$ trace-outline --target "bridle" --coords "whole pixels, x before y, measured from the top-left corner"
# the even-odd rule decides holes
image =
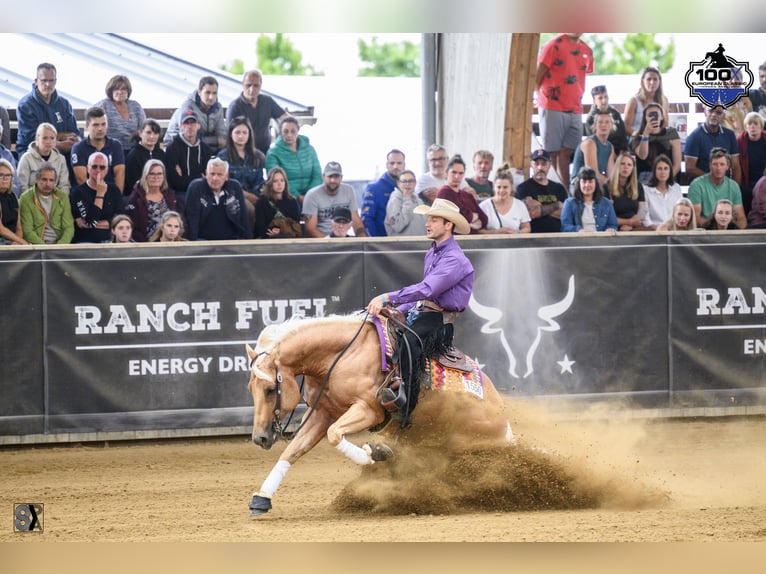
[[[276,395],[275,404],[273,410],[273,418],[272,423],[276,434],[276,438],[280,440],[290,440],[285,432],[285,428],[290,424],[294,410],[290,412],[290,415],[283,426],[281,419],[281,402],[283,377],[279,370],[278,362],[273,360],[275,372],[275,380],[276,386],[275,391]],[[262,355],[271,356],[271,353],[267,351],[261,351],[255,355],[250,364],[251,373],[253,366]],[[299,391],[301,395],[303,390],[301,384]]]
[[[366,312],[364,317],[361,322],[359,328],[350,340],[336,356],[328,369],[313,405],[310,405],[308,413],[294,433],[285,433],[285,428],[290,424],[295,408],[291,411],[284,426],[280,420],[281,410],[281,401],[283,377],[279,370],[279,366],[276,360],[273,361],[275,370],[276,398],[273,413],[273,419],[272,423],[276,434],[276,439],[288,441],[303,428],[316,410],[316,406],[319,402],[329,381],[331,374],[337,363],[353,343],[358,337],[366,322],[369,312]],[[261,351],[250,362],[250,371],[261,355],[271,356],[270,351]],[[299,394],[303,397],[303,382],[299,387]]]

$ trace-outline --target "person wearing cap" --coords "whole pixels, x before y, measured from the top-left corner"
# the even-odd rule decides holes
[[[180,117],[189,109],[193,110],[200,124],[199,135],[200,139],[215,153],[226,147],[227,125],[223,108],[218,99],[219,84],[216,78],[208,75],[200,78],[197,90],[192,92],[184,101],[171,117],[163,141],[165,146],[169,145],[180,130]]]
[[[709,157],[713,148],[724,148],[731,156],[730,177],[739,184],[742,182],[739,155],[739,149],[734,132],[721,125],[725,111],[722,105],[715,106],[704,106],[705,121],[688,135],[684,147],[685,171],[687,175],[689,184],[697,177],[704,175],[710,171]]]
[[[405,154],[397,149],[393,149],[386,155],[386,170],[379,179],[366,185],[362,203],[361,217],[367,236],[386,236],[387,232],[385,226],[386,206],[392,193],[396,187],[397,180],[399,175],[405,167]]]
[[[452,345],[454,334],[453,324],[457,314],[466,309],[472,293],[474,281],[474,268],[454,238],[454,234],[470,234],[471,227],[456,204],[446,199],[436,198],[431,206],[421,205],[414,209],[415,213],[427,215],[426,236],[433,242],[424,259],[424,275],[420,282],[372,298],[365,309],[372,315],[377,315],[386,307],[396,307],[407,315],[407,323],[412,332],[406,331],[399,342],[401,384],[397,395],[391,388],[382,389],[379,399],[386,406],[394,405],[399,408],[402,415],[402,426],[406,426],[409,415],[417,405],[420,376],[423,372],[425,359],[433,357],[449,349]]]
[[[333,161],[327,163],[323,171],[323,184],[311,189],[306,193],[302,208],[302,212],[305,223],[305,236],[321,238],[328,236],[332,231],[332,217],[336,208],[342,207],[349,210],[355,236],[365,236],[365,230],[358,213],[358,207],[355,193],[352,186],[342,183],[342,169],[340,163]]]
[[[563,205],[569,194],[562,184],[548,179],[548,174],[551,168],[551,159],[548,153],[542,149],[536,149],[531,156],[531,162],[532,176],[518,186],[515,197],[525,202],[531,218],[531,233],[554,233],[562,231],[560,218]]]
[[[178,198],[184,200],[190,183],[196,179],[202,177],[208,160],[214,155],[209,147],[197,137],[200,125],[195,111],[187,108],[180,117],[180,133],[175,136],[165,151],[165,163],[169,187],[174,189]]]
[[[628,137],[624,122],[621,113],[615,108],[609,104],[609,97],[605,85],[599,85],[591,88],[591,94],[593,99],[593,103],[586,118],[584,127],[585,135],[592,135],[595,133],[594,128],[595,118],[597,110],[608,111],[612,117],[613,123],[612,130],[608,138],[617,153],[628,149]]]
[[[332,217],[332,232],[326,237],[335,238],[349,237],[348,236],[351,226],[352,219],[350,210],[344,207],[339,207],[334,209]]]
[[[102,152],[108,159],[109,168],[105,179],[106,183],[113,184],[124,194],[125,190],[125,156],[122,144],[116,139],[107,136],[108,122],[105,110],[98,106],[92,106],[85,111],[85,128],[88,135],[72,146],[70,159],[77,186],[83,184],[88,178],[88,160],[94,152]],[[128,189],[126,195],[129,195],[132,189]]]
[[[617,232],[618,224],[615,212],[611,202],[603,194],[602,188],[599,184],[596,171],[592,167],[584,166],[578,171],[573,182],[574,192],[574,197],[567,198],[563,206],[561,216],[561,232],[608,232],[613,235]]]

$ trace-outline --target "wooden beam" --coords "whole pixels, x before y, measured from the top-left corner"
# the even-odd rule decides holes
[[[506,92],[506,107],[503,143],[503,161],[518,169],[526,169],[529,165],[531,152],[530,145],[532,134],[533,96],[540,37],[540,33],[512,33]]]

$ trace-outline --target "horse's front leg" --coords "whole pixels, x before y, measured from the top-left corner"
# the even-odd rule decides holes
[[[325,435],[329,422],[325,414],[317,411],[299,431],[285,449],[267,477],[262,484],[259,491],[254,493],[249,506],[251,516],[267,513],[272,507],[271,500],[291,466],[301,457],[312,449]]]
[[[391,450],[379,445],[378,449],[383,448],[389,452],[379,453],[373,459],[371,447],[361,448],[348,441],[345,437],[348,434],[353,434],[367,429],[380,421],[380,413],[372,408],[366,402],[357,402],[352,405],[339,419],[328,428],[327,433],[328,442],[338,450],[354,462],[361,465],[371,464],[376,460],[384,460]]]

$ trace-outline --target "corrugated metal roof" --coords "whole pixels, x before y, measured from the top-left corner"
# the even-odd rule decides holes
[[[124,74],[130,79],[133,89],[132,98],[146,108],[176,108],[193,91],[197,89],[199,77],[212,74],[219,82],[219,100],[225,107],[241,93],[241,79],[221,70],[211,69],[131,40],[118,34],[104,33],[83,34],[73,33],[43,34],[25,33],[21,34],[0,34],[0,53],[14,56],[0,60],[0,103],[8,108],[15,108],[19,99],[30,92],[37,67],[40,62],[50,62],[56,66],[58,79],[57,88],[60,94],[68,99],[74,108],[87,108],[105,97],[104,89],[108,80],[116,74]],[[313,107],[265,90],[262,92],[271,95],[282,107],[297,115],[313,115]]]

